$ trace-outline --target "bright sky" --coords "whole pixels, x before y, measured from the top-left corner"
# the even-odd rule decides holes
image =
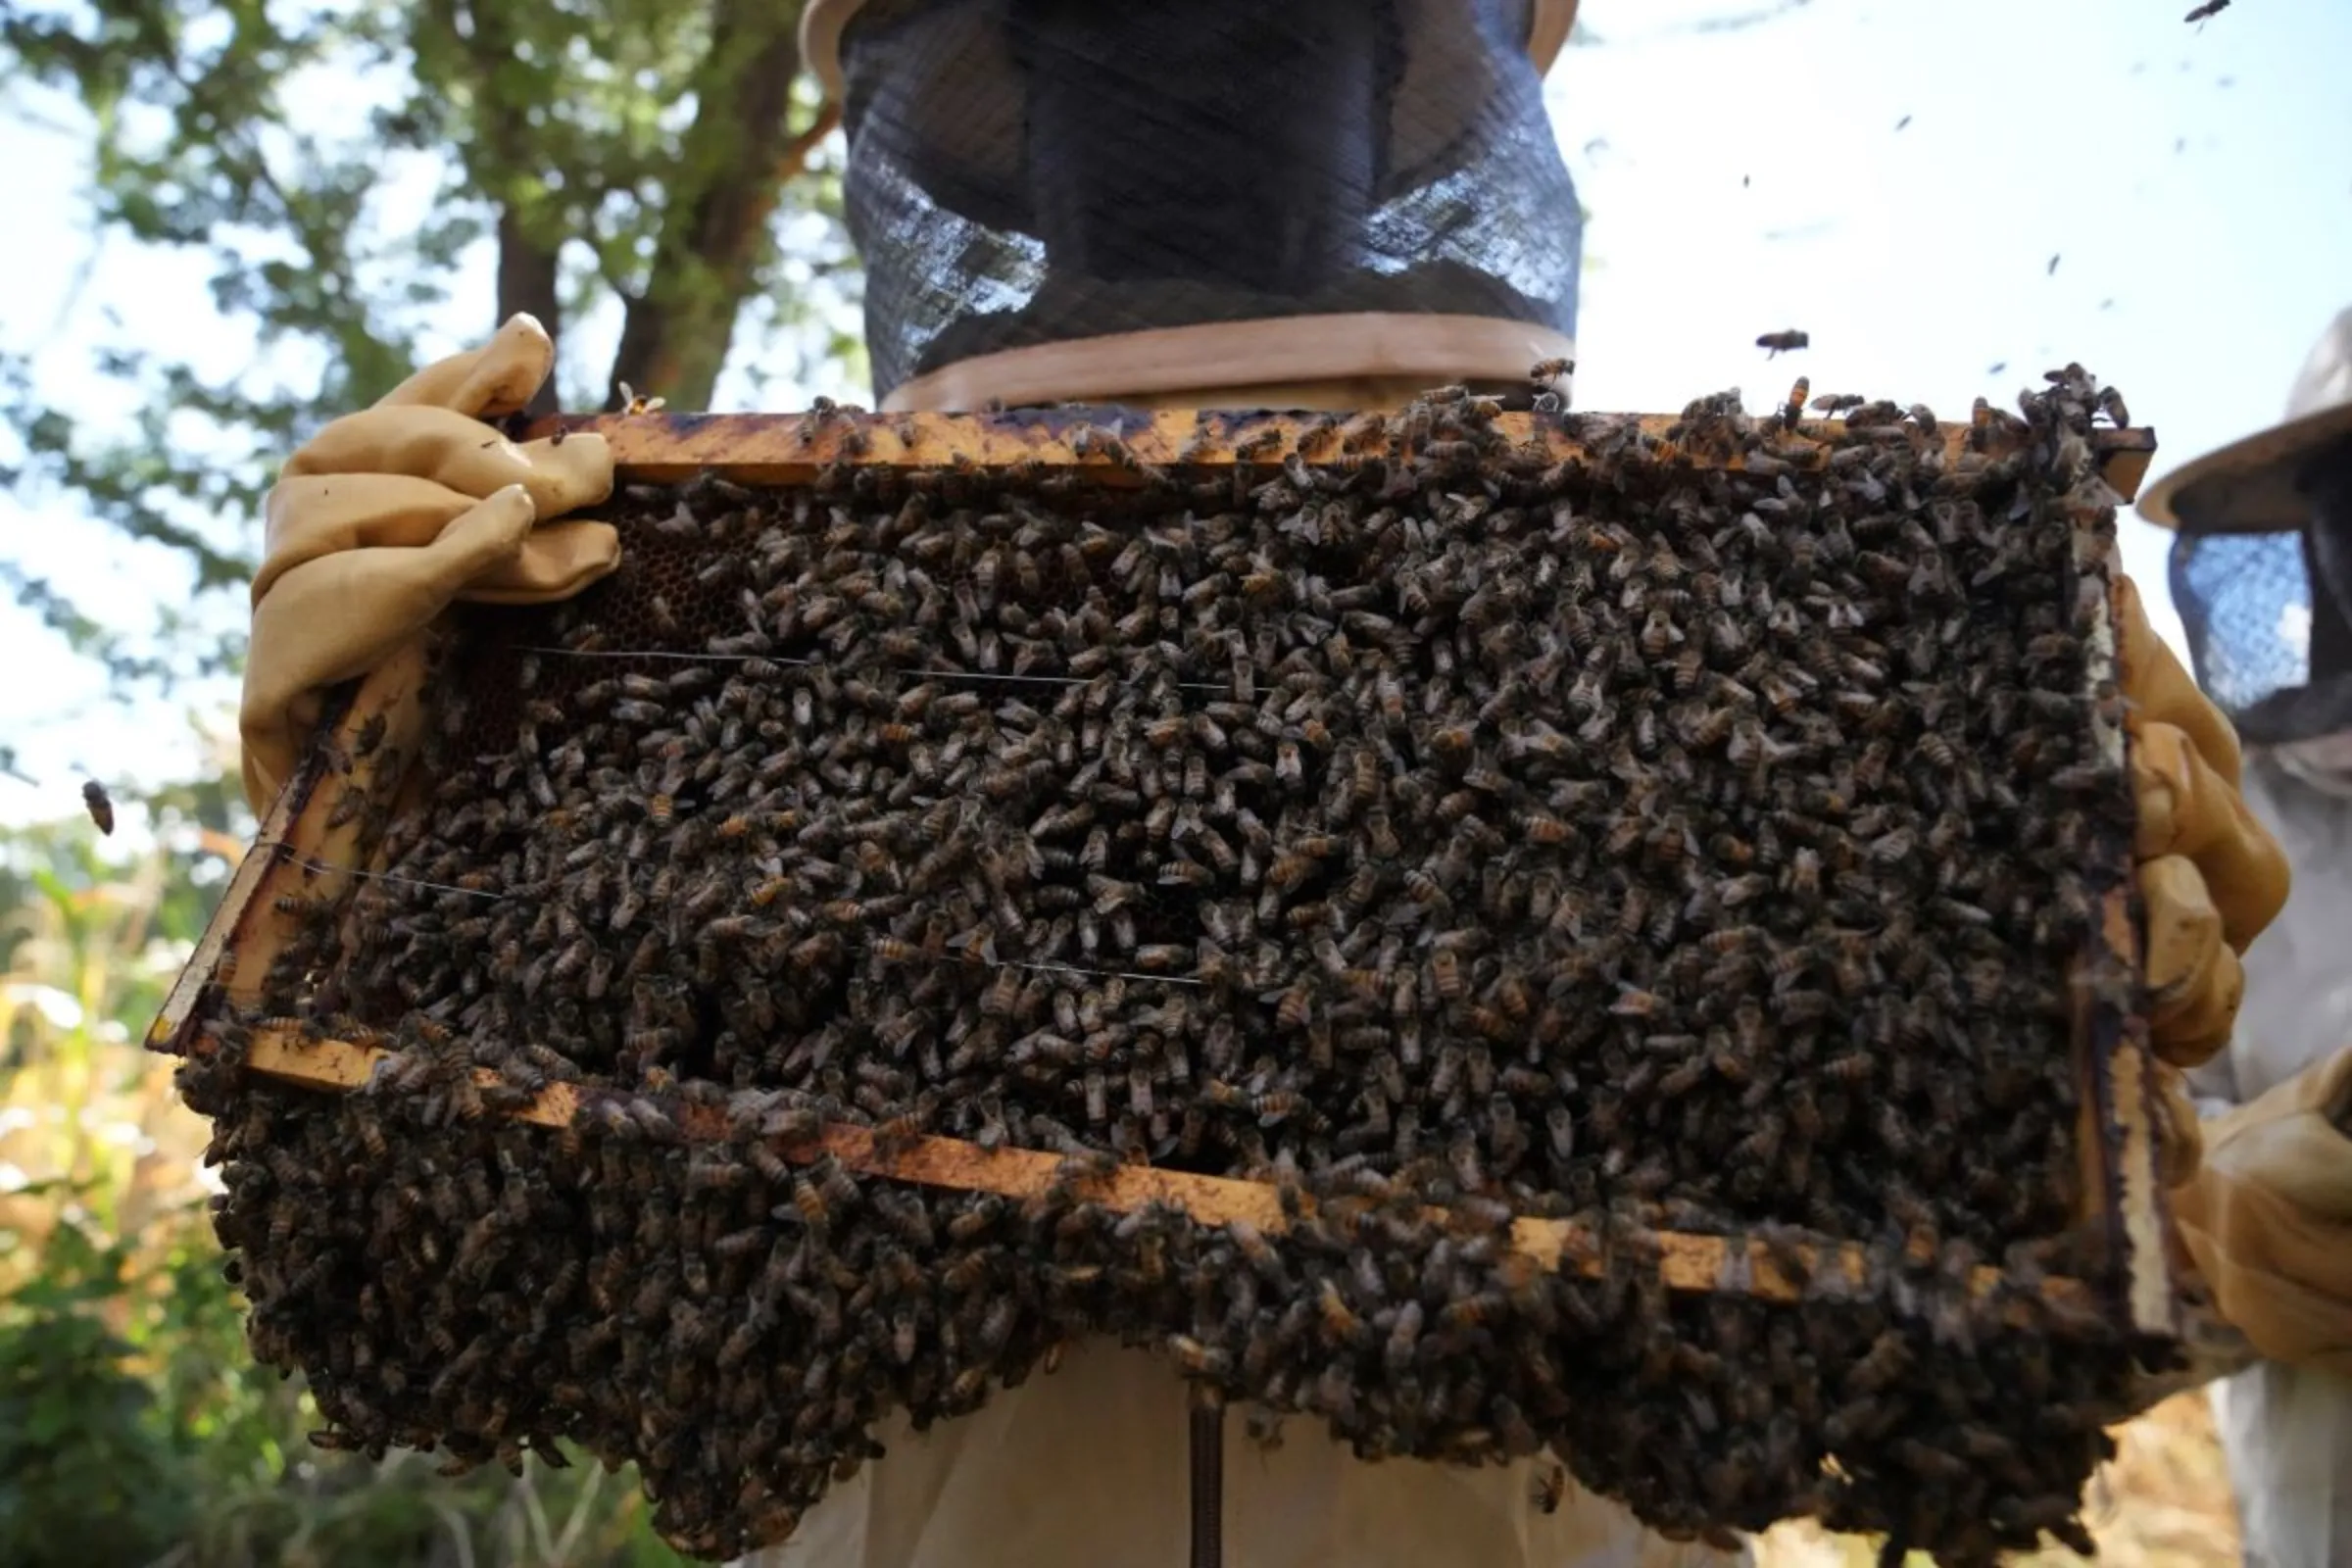
[[[1708,31],[1693,24],[1780,0],[1585,0],[1583,19],[1607,46],[1567,51],[1549,82],[1555,122],[1592,220],[1580,337],[1580,407],[1671,412],[1701,392],[1737,385],[1763,408],[1801,371],[1817,390],[1890,396],[1961,416],[1980,392],[2007,405],[2046,368],[2075,359],[2127,393],[2134,417],[2159,431],[2158,471],[2273,420],[2311,343],[2352,291],[2352,7],[2339,0],[2240,0],[2202,27],[2180,22],[2188,0],[1819,0],[1748,29]],[[250,361],[253,345],[215,314],[194,261],[93,248],[79,233],[81,165],[72,137],[2,116],[0,149],[21,242],[0,252],[0,343],[37,350],[36,370],[48,394],[96,417],[121,416],[88,368],[95,345],[135,341],[222,371]],[[185,773],[198,754],[195,715],[219,722],[234,691],[124,709],[24,611],[0,612],[0,730],[41,788],[0,780],[0,821],[74,811],[78,768],[130,784]],[[0,500],[0,550],[140,627],[154,604],[185,603],[185,580],[168,557],[130,549],[61,502]],[[2176,628],[2164,587],[2164,535],[2128,522],[2126,557],[2168,635]],[[753,387],[738,366],[718,401],[782,409],[818,390],[863,399],[867,388]],[[1767,364],[1752,339],[1788,326],[1810,332],[1811,350]],[[474,336],[487,303],[449,323],[451,349]],[[221,595],[210,614],[233,622],[243,606]],[[474,298],[490,298],[486,256]]]

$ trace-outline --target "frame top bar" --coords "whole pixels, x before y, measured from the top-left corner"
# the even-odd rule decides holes
[[[1387,457],[1405,423],[1400,414],[1342,416],[1255,411],[1150,411],[1118,407],[1064,406],[989,414],[889,415],[824,410],[807,414],[648,414],[553,416],[523,428],[525,440],[591,431],[610,441],[621,482],[679,483],[707,470],[744,484],[808,484],[833,465],[894,468],[1088,470],[1106,487],[1137,482],[1137,466],[1179,470],[1251,466],[1273,471],[1294,452],[1318,465],[1345,460],[1351,441],[1363,441],[1365,455]],[[1682,416],[1505,413],[1492,419],[1493,430],[1522,449],[1541,443],[1553,463],[1586,457],[1596,439],[1636,424],[1650,447],[1644,461],[1673,463],[1682,450],[1670,433],[1689,424]],[[2089,439],[2107,483],[2124,504],[2134,499],[2157,448],[2152,428],[2095,429]],[[1826,462],[1829,452],[1865,436],[1840,419],[1807,420],[1767,437],[1774,456],[1802,469]],[[1971,446],[1973,425],[1962,418],[1940,422],[1936,433],[1953,459]],[[1683,459],[1696,466],[1743,466],[1711,451],[1691,451]],[[1995,427],[1986,450],[2007,451],[2011,439]],[[1406,439],[1405,454],[1426,442]]]

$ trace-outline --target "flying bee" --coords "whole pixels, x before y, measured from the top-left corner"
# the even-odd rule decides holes
[[[84,782],[81,793],[89,817],[103,835],[111,836],[115,825],[115,809],[109,794],[101,783],[93,779]]]
[[[1809,334],[1803,330],[1788,329],[1762,334],[1756,340],[1756,346],[1768,350],[1768,357],[1777,357],[1780,353],[1801,350],[1809,346]]]

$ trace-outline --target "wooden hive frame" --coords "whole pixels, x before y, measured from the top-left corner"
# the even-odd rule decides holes
[[[1239,467],[1271,475],[1295,452],[1312,462],[1332,449],[1332,420],[1297,416],[1066,408],[984,416],[612,416],[543,420],[525,434],[595,430],[612,444],[618,484],[679,483],[706,472],[750,487],[807,484],[845,464],[889,468],[1073,474],[1107,488],[1138,482],[1137,471],[1101,449],[1100,432],[1116,434],[1134,461],[1195,475]],[[275,803],[146,1039],[149,1050],[191,1057],[218,1053],[231,1011],[258,1007],[265,973],[294,937],[295,919],[279,903],[339,902],[374,852],[365,812],[335,809],[351,790],[393,800],[423,782],[413,768],[429,715],[426,648],[419,641],[354,685]],[[2098,1009],[2081,986],[2075,1044],[2081,1099],[2082,1217],[2105,1280],[2044,1279],[2039,1290],[2050,1305],[2096,1315],[2149,1341],[2210,1343],[2228,1333],[2184,1306],[2172,1270],[2158,1143],[2158,1087],[2144,1018]],[[806,1163],[829,1152],[854,1171],[954,1189],[1028,1197],[1056,1183],[1060,1156],[932,1138],[881,1152],[865,1128],[837,1123],[810,1140],[777,1142],[780,1157]],[[1669,1290],[1745,1294],[1778,1300],[1866,1280],[1872,1262],[1862,1247],[1826,1238],[1803,1250],[1811,1283],[1792,1278],[1762,1244],[1706,1235],[1659,1233],[1657,1259]],[[1085,1183],[1086,1197],[1121,1212],[1170,1202],[1205,1224],[1244,1220],[1274,1233],[1287,1223],[1274,1187],[1134,1165]],[[366,1084],[383,1049],[363,1041],[325,1040],[286,1019],[245,1031],[245,1070],[321,1092],[352,1092]],[[1574,1221],[1523,1218],[1514,1225],[1514,1246],[1534,1263],[1598,1276],[1605,1266],[1600,1237]],[[2140,940],[2128,881],[2106,894],[2084,965],[2139,969]],[[2132,499],[2156,450],[2150,430],[2096,430],[2090,443],[2116,503]],[[1558,463],[1587,455],[1559,419],[1518,413],[1498,418],[1498,433]],[[602,1090],[555,1083],[515,1116],[557,1129],[585,1114]],[[1583,416],[1614,425],[1638,420],[1658,464],[1714,465],[1726,460],[1678,450],[1671,416]],[[1780,436],[1775,454],[1800,467],[1824,462],[1841,427],[1808,420]],[[2112,583],[2120,572],[2113,539],[2076,518],[2078,569]],[[2119,678],[2112,597],[2089,650],[2091,685]],[[690,1139],[723,1136],[719,1112],[673,1103],[670,1112]],[[1959,424],[1942,430],[1947,459],[2004,437]],[[2100,745],[2109,761],[2122,764],[2130,739],[2121,724],[2101,719]],[[1979,1268],[1971,1285],[1982,1296],[2003,1283],[1997,1269]]]

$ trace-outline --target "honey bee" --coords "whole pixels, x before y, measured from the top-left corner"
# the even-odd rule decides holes
[[[351,752],[354,759],[363,759],[372,755],[381,745],[388,731],[388,715],[379,710],[363,722],[354,735]]]
[[[1425,906],[1436,906],[1448,905],[1450,901],[1442,884],[1424,868],[1416,867],[1405,872],[1404,883],[1407,894],[1417,903]]]
[[[1784,429],[1793,431],[1798,425],[1810,395],[1810,378],[1800,375],[1793,383],[1784,403],[1781,421]]]
[[[1807,332],[1795,328],[1762,334],[1756,340],[1756,346],[1768,350],[1768,358],[1775,357],[1782,353],[1797,351],[1809,346],[1810,338]]]
[[[819,1184],[804,1174],[793,1178],[792,1199],[794,1206],[811,1230],[822,1231],[829,1227],[833,1215],[827,1195]]]
[[[1655,994],[1626,985],[1609,1010],[1616,1016],[1634,1018],[1646,1018],[1656,1015],[1664,1004]]]
[[[1465,992],[1466,980],[1458,954],[1448,947],[1431,954],[1430,970],[1433,986],[1439,996],[1448,1002],[1459,1001]]]
[[[84,782],[81,793],[89,818],[103,835],[111,836],[115,825],[115,811],[113,803],[104,785],[93,779]]]
[[[1333,1341],[1341,1345],[1352,1345],[1361,1340],[1367,1333],[1364,1323],[1347,1303],[1332,1281],[1327,1278],[1320,1282],[1316,1297],[1317,1310],[1325,1333]]]
[[[1530,1498],[1539,1511],[1546,1515],[1555,1514],[1565,1495],[1568,1480],[1566,1468],[1555,1461],[1538,1467],[1531,1481]]]
[[[912,1115],[904,1115],[891,1118],[874,1127],[870,1135],[873,1158],[886,1164],[894,1162],[923,1139],[924,1135],[920,1118]],[[854,1196],[855,1188],[851,1187],[846,1190]]]

